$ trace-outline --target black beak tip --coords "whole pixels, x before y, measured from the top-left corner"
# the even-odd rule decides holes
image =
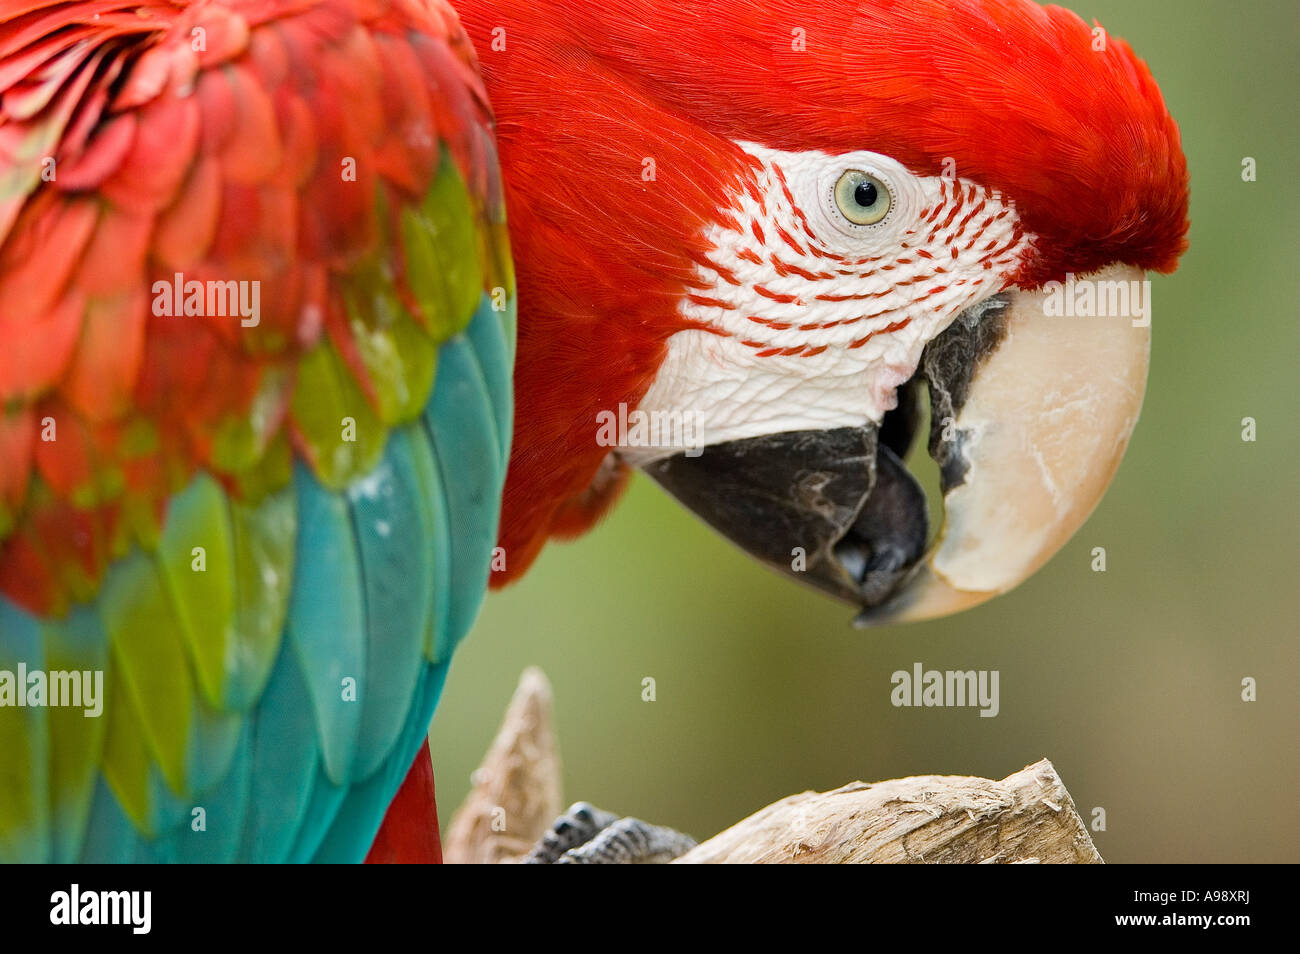
[[[680,454],[646,466],[646,472],[730,540],[775,569],[866,611],[888,600],[924,554],[929,526],[924,493],[892,448],[877,440],[874,426],[815,432],[795,432],[709,446],[696,458]]]

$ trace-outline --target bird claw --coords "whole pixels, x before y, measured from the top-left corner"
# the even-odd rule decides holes
[[[696,845],[695,840],[672,829],[656,826],[635,818],[621,818],[582,801],[573,805],[555,821],[552,827],[532,849],[522,862],[529,864],[665,864],[684,854]]]

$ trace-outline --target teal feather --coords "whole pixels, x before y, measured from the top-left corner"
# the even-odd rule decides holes
[[[86,828],[85,840],[81,848],[80,860],[84,863],[121,864],[131,862],[135,856],[140,838],[135,827],[124,811],[102,774],[96,785]]]
[[[502,459],[508,459],[512,432],[513,386],[513,350],[515,319],[515,300],[510,298],[504,311],[496,312],[491,299],[485,295],[479,304],[475,319],[466,331],[466,335],[473,347],[484,379],[496,425]]]
[[[392,433],[383,461],[370,475],[349,487],[346,496],[350,504],[363,581],[367,627],[366,690],[360,700],[362,711],[352,778],[368,778],[388,755],[407,717],[423,661],[423,649],[433,607],[433,555],[427,544],[429,488],[422,486],[407,427]]]
[[[505,464],[491,406],[491,398],[472,346],[464,336],[457,336],[444,344],[433,396],[424,414],[424,423],[430,434],[446,498],[452,551],[447,628],[436,650],[436,659],[447,659],[476,616],[486,590],[492,550],[496,542],[501,496],[488,491],[504,484]],[[485,319],[481,308],[476,320]],[[495,320],[489,311],[485,320]]]
[[[240,736],[228,771],[219,783],[196,799],[187,823],[181,825],[175,837],[175,860],[182,862],[229,863],[236,859],[240,850],[249,802],[252,740],[252,727],[247,723]],[[201,824],[196,830],[200,820],[194,817],[194,808],[203,808]]]
[[[298,830],[304,826],[320,761],[320,750],[310,696],[294,651],[285,643],[253,719],[251,802],[240,854],[241,859],[262,863],[281,863],[289,856]]]
[[[290,863],[306,863],[312,860],[322,841],[339,818],[339,811],[349,790],[347,786],[335,784],[324,771],[323,765],[319,764],[310,788],[311,794],[302,824],[296,835],[294,843],[286,860]],[[361,821],[346,815],[341,820],[343,827],[348,828],[354,827]],[[355,857],[349,860],[356,861],[361,859]]]
[[[353,787],[339,813],[340,817],[373,819],[373,825],[334,825],[312,859],[316,863],[338,863],[364,856],[377,832],[385,810],[403,781],[426,738],[427,729],[445,682],[448,664],[423,667],[413,706],[416,715],[408,720],[393,749],[375,774],[364,784]]]
[[[449,623],[451,580],[451,540],[446,498],[430,436],[420,421],[404,429],[410,440],[411,457],[421,485],[426,488],[425,505],[423,515],[428,521],[425,527],[425,544],[432,563],[431,604],[428,624],[421,652],[426,660],[433,663],[444,661],[435,654],[440,635],[447,632]]]
[[[339,495],[323,488],[305,465],[297,464],[294,478],[298,499],[299,515],[294,584],[289,608],[288,635],[303,671],[312,700],[325,769],[331,781],[338,785],[350,780],[362,710],[358,700],[365,697],[365,611],[357,544],[346,503]]]
[[[244,720],[240,714],[218,712],[209,707],[200,695],[196,694],[187,763],[187,776],[190,781],[186,797],[205,791],[220,781],[228,772],[238,744]]]

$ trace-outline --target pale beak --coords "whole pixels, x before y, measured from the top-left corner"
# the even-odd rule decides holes
[[[1004,326],[1000,342],[969,365],[965,402],[947,409],[942,390],[962,382],[943,382],[936,340],[928,357],[933,419],[931,449],[943,473],[945,518],[940,536],[887,600],[863,610],[857,621],[861,625],[934,618],[972,607],[1021,584],[1063,546],[1093,511],[1114,475],[1139,416],[1149,367],[1150,302],[1140,269],[1114,266],[1080,279],[1094,283],[1094,311],[1114,310],[1117,281],[1143,297],[1129,303],[1128,314],[1099,317],[1071,317],[1049,314],[1072,288],[1011,293],[1001,317]]]

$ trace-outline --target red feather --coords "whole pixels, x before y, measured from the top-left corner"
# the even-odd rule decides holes
[[[441,864],[442,860],[433,770],[426,739],[388,811],[366,858],[366,863],[391,864]]]

